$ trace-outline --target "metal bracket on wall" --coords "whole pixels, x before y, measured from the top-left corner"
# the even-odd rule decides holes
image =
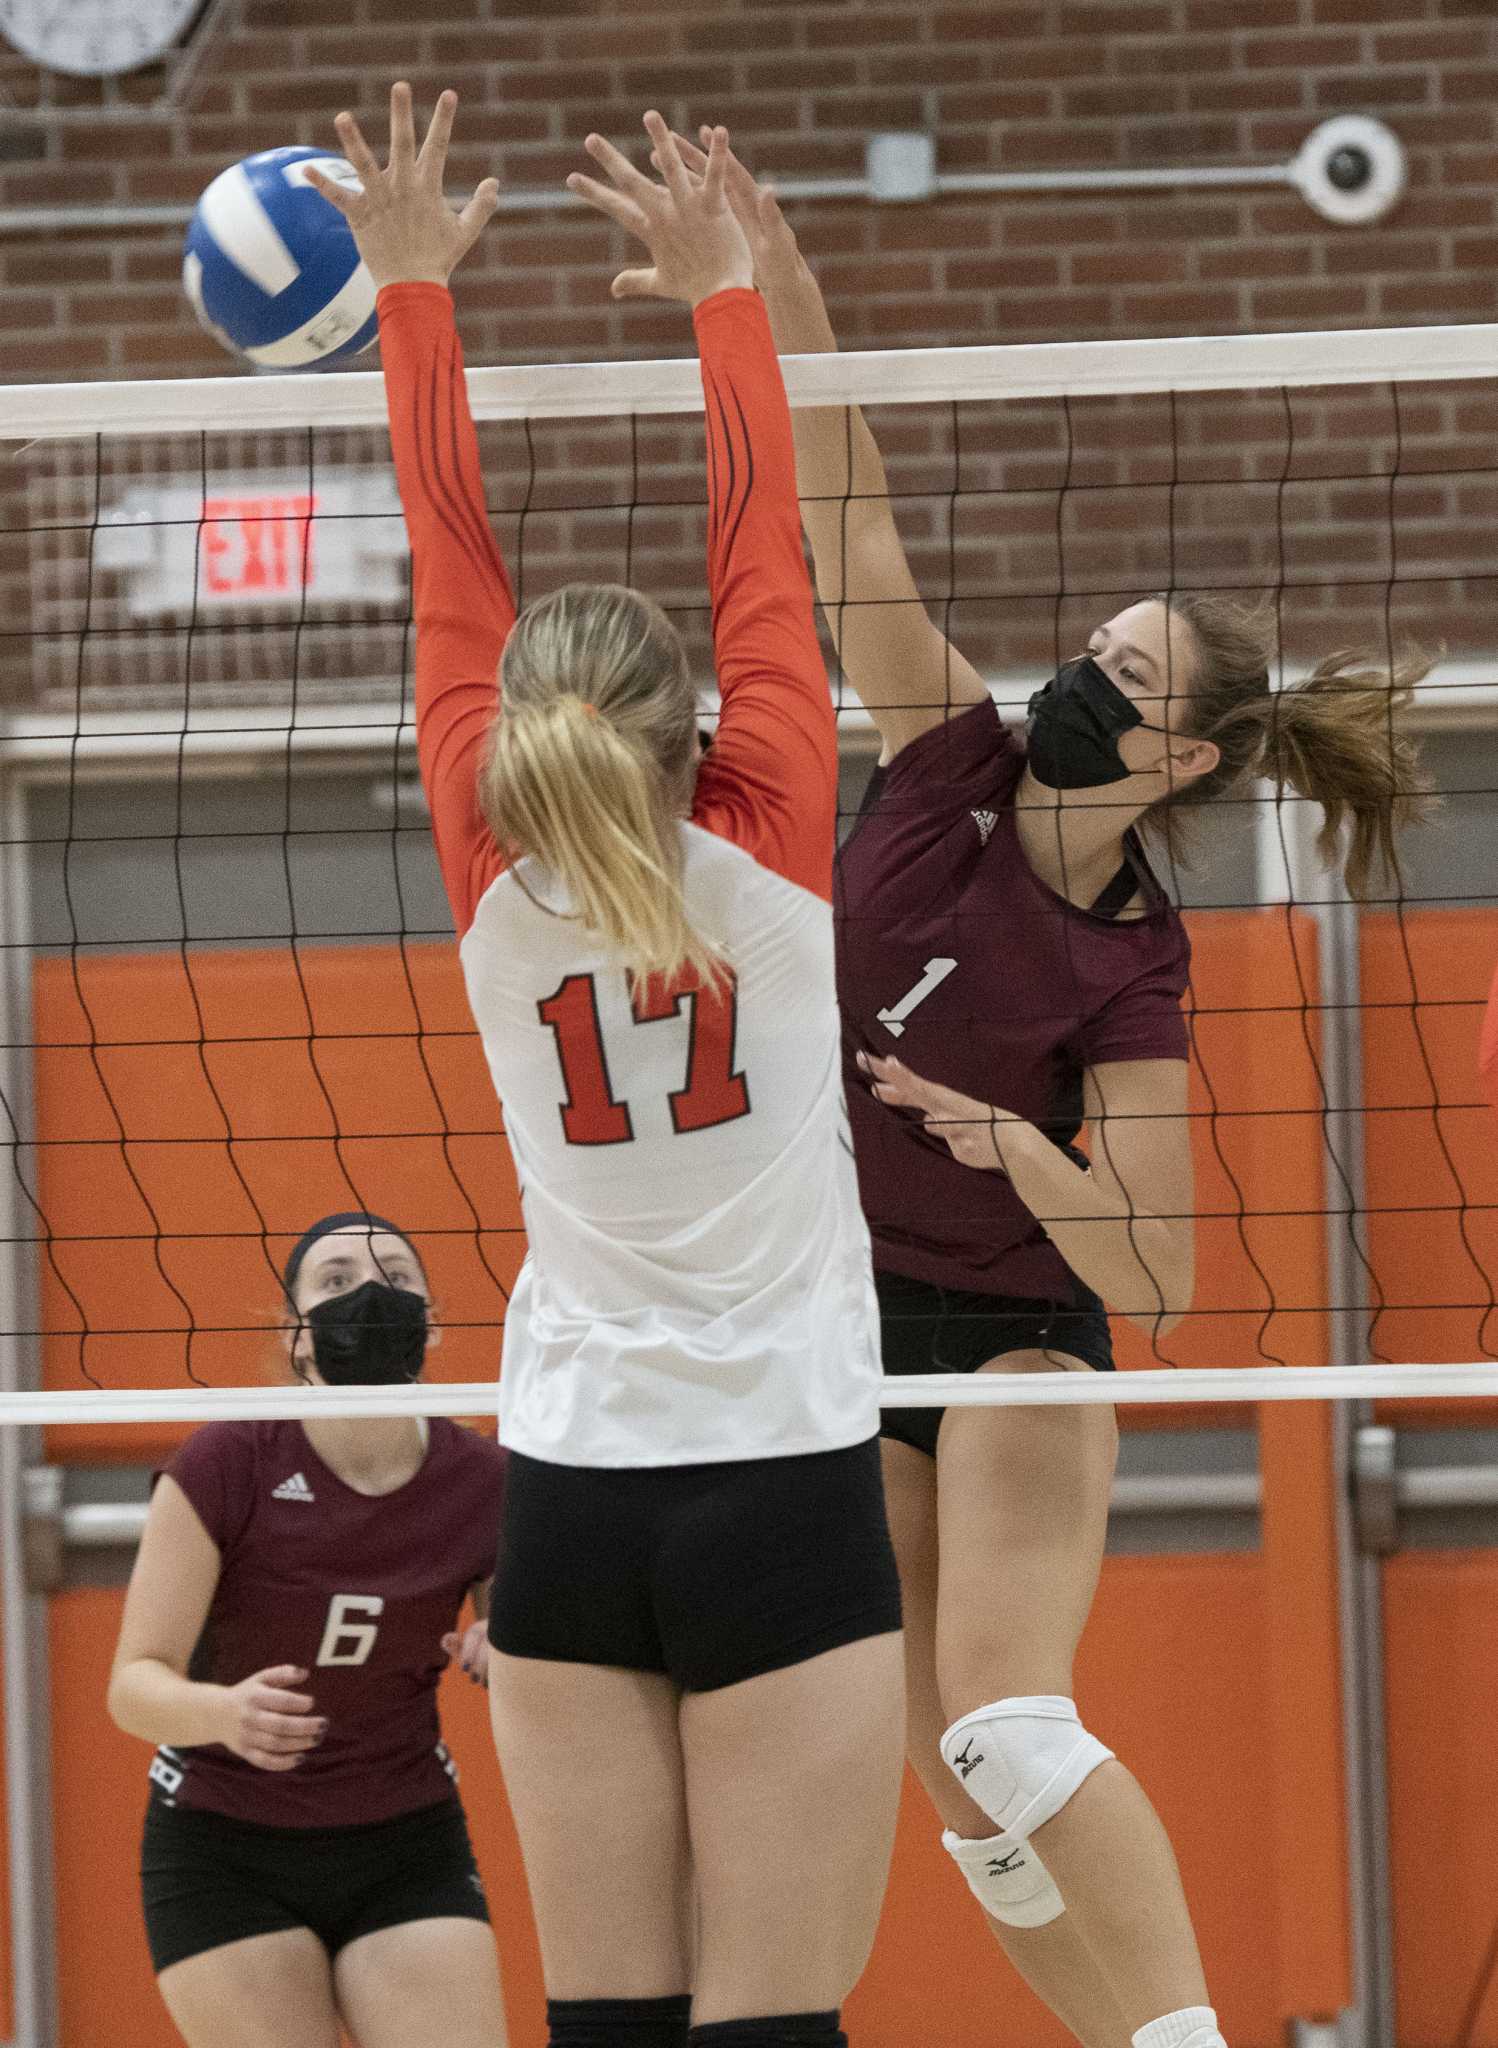
[[[1387,1425],[1363,1424],[1354,1431],[1352,1448],[1351,1483],[1354,1528],[1358,1549],[1367,1556],[1386,1557],[1398,1549],[1398,1520],[1399,1492],[1396,1468],[1396,1431]]]
[[[22,1475],[22,1534],[23,1566],[27,1590],[32,1594],[58,1591],[64,1583],[64,1555],[66,1540],[64,1505],[64,1469],[59,1466],[40,1464],[26,1466]]]

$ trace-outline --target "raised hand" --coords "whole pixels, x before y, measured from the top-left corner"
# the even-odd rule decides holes
[[[756,179],[729,146],[726,153],[725,196],[747,239],[754,266],[754,282],[760,290],[767,293],[798,278],[802,261],[794,232],[783,216],[773,187]],[[707,150],[714,130],[705,125],[700,131],[701,147],[680,136],[673,136],[677,150],[691,174],[702,178],[708,163]]]
[[[755,274],[748,243],[724,193],[728,152],[726,129],[711,130],[700,176],[689,174],[671,132],[658,112],[646,113],[644,123],[662,179],[659,184],[640,172],[606,139],[593,133],[586,140],[585,149],[612,182],[606,185],[580,172],[568,177],[568,188],[642,241],[651,255],[651,267],[624,270],[613,279],[613,297],[665,297],[695,305],[724,288],[752,286]]]
[[[498,183],[492,178],[483,181],[461,212],[455,212],[444,196],[443,177],[458,96],[450,90],[441,94],[421,149],[417,151],[410,85],[400,81],[390,89],[390,164],[382,171],[352,113],[339,113],[334,124],[345,154],[361,181],[362,191],[337,184],[320,171],[309,167],[306,180],[348,220],[360,253],[377,287],[396,282],[445,282],[473,245],[498,206]]]

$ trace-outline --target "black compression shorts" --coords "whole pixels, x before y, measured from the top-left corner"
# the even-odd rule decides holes
[[[1100,1299],[1076,1281],[1073,1301],[1065,1303],[945,1288],[918,1279],[882,1272],[875,1275],[881,1313],[882,1364],[886,1375],[972,1372],[1009,1351],[1036,1349],[1060,1353],[1101,1371],[1114,1370],[1108,1317]],[[884,1408],[880,1435],[905,1443],[934,1457],[944,1408]]]
[[[843,1645],[901,1627],[899,1583],[885,1517],[877,1437],[853,1447],[815,1454],[671,1467],[617,1469],[562,1466],[511,1451],[489,1625],[490,1641],[502,1654],[650,1671],[667,1675],[685,1691],[710,1691],[798,1663]]]
[[[153,1796],[146,1814],[141,1866],[146,1931],[156,1973],[206,1950],[251,1937],[301,1927],[311,1929],[332,1955],[363,1935],[419,1919],[455,1917],[488,1922],[488,1910],[459,1801],[455,1798],[389,1820],[322,1829],[262,1826],[202,1809],[171,1807]]]

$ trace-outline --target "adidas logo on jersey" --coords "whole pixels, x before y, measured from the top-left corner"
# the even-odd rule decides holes
[[[272,1499],[299,1501],[311,1503],[316,1499],[302,1471],[297,1471],[273,1490]]]
[[[990,810],[982,809],[974,809],[971,813],[978,827],[982,846],[986,846],[997,822],[997,815]]]

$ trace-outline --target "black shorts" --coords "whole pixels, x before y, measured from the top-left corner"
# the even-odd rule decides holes
[[[384,1821],[323,1829],[257,1825],[202,1809],[171,1807],[153,1796],[146,1815],[141,1864],[145,1921],[153,1968],[158,1973],[198,1953],[246,1938],[302,1927],[312,1930],[332,1955],[362,1935],[423,1918],[458,1917],[487,1923],[489,1916],[461,1805],[456,1798]]]
[[[901,1626],[899,1583],[885,1516],[877,1437],[853,1447],[815,1454],[641,1469],[569,1467],[511,1452],[489,1624],[490,1643],[507,1655],[664,1673],[685,1691],[709,1691],[740,1682]]]
[[[905,1276],[880,1272],[875,1277],[881,1313],[882,1360],[885,1374],[971,1373],[1005,1352],[1037,1348],[1064,1354],[1100,1371],[1114,1370],[1108,1315],[1099,1297],[1076,1281],[1071,1301],[1059,1302],[946,1288]],[[905,1443],[934,1457],[944,1408],[884,1408],[880,1435]]]

